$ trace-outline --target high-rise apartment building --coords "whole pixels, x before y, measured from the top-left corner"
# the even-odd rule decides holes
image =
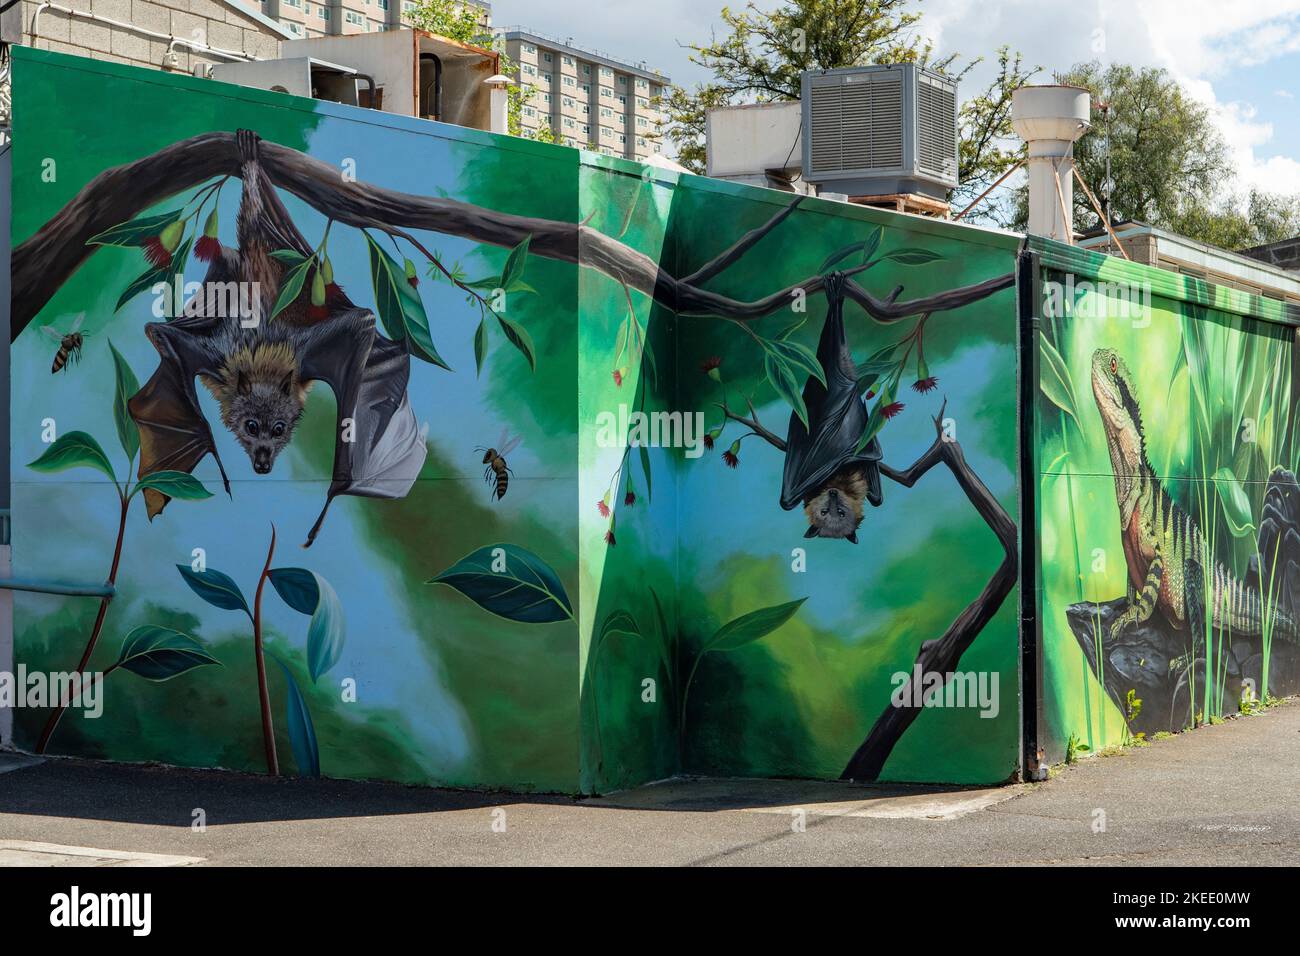
[[[345,35],[394,29],[405,25],[404,16],[417,5],[412,0],[278,0],[262,0],[261,8],[266,15],[277,20],[296,36],[311,37]],[[472,7],[479,15],[479,20],[485,31],[491,27],[491,9],[489,3],[476,0],[464,0],[463,6]]]
[[[521,119],[524,135],[534,136],[548,125],[560,142],[634,160],[643,160],[661,151],[657,136],[663,119],[657,101],[670,79],[643,64],[630,64],[605,54],[521,28],[511,27],[504,31],[507,56],[518,65],[518,82],[534,91],[524,105]]]

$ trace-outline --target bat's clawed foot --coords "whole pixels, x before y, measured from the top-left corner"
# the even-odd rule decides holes
[[[246,129],[238,129],[236,133],[236,141],[241,161],[246,163],[258,161],[258,152],[260,140],[260,136],[253,131]]]

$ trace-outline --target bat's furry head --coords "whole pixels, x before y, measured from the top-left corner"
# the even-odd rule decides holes
[[[864,511],[863,505],[868,489],[866,477],[860,467],[851,467],[838,472],[812,495],[804,500],[804,511],[810,523],[804,537],[842,538],[857,544],[856,531],[862,520]]]
[[[218,376],[203,376],[203,381],[220,405],[222,420],[244,448],[257,474],[269,473],[278,454],[291,440],[293,430],[301,416],[308,388],[298,377],[297,361],[288,343],[276,342],[240,347],[227,356]]]

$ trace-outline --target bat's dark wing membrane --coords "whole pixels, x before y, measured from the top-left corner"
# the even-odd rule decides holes
[[[861,453],[856,452],[868,420],[868,411],[858,392],[855,368],[845,340],[840,275],[827,276],[826,290],[829,308],[818,349],[817,356],[827,380],[825,388],[816,378],[809,377],[802,394],[808,412],[809,428],[793,412],[790,419],[780,504],[786,511],[797,507],[803,499],[821,487],[840,469],[851,464],[873,465],[881,460],[882,454],[878,440],[873,439]],[[878,468],[867,466],[868,498],[874,505],[882,501]]]
[[[153,375],[137,393],[128,400],[128,412],[137,424],[140,436],[139,478],[160,471],[190,472],[206,454],[211,453],[218,464],[226,492],[230,493],[230,486],[215,446],[211,429],[199,406],[194,379],[199,374],[215,376],[220,373],[221,351],[216,339],[226,318],[202,316],[200,308],[187,307],[185,315],[170,322],[146,324],[146,334],[160,355],[160,363]],[[148,517],[152,519],[163,510],[170,497],[147,487],[144,493]],[[205,281],[225,281],[230,274],[231,263],[223,259],[213,263]]]
[[[372,312],[355,309],[340,313],[304,332],[308,337],[302,355],[301,377],[305,380],[318,379],[330,384],[337,402],[336,442],[332,480],[325,504],[304,545],[309,546],[318,534],[333,498],[342,494],[382,498],[402,498],[409,492],[423,465],[428,451],[407,396],[410,357],[404,345],[390,341],[377,333]]]

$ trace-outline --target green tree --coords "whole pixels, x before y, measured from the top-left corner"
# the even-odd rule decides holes
[[[1244,197],[1232,195],[1211,207],[1194,206],[1182,211],[1171,227],[1179,233],[1225,249],[1238,250],[1300,236],[1300,197],[1269,194],[1252,188]]]
[[[724,7],[721,16],[727,32],[701,45],[691,45],[690,60],[712,71],[713,79],[690,90],[674,88],[661,101],[669,122],[663,136],[677,147],[679,163],[703,173],[705,156],[704,121],[707,109],[749,101],[766,102],[798,100],[803,71],[882,63],[917,62],[961,80],[980,61],[976,60],[956,70],[957,55],[936,58],[931,44],[915,31],[921,14],[908,10],[905,0],[787,0],[772,10],[762,10],[752,1],[740,12]],[[998,53],[999,69],[988,86],[962,104],[959,120],[960,154],[958,178],[962,185],[953,201],[971,198],[1017,161],[1021,147],[1012,141],[1010,122],[1011,93],[1039,71],[1024,67],[1020,56],[1003,47]]]
[[[516,83],[508,88],[508,133],[518,136],[524,135],[521,112],[537,90],[536,85],[523,83],[518,65],[506,55],[503,42],[480,22],[480,13],[475,7],[457,0],[418,0],[415,6],[404,13],[405,21],[414,27],[462,43],[492,50],[500,55],[500,72],[515,77]],[[549,126],[544,126],[532,137],[545,142],[559,142]]]
[[[1089,89],[1093,100],[1093,126],[1075,145],[1075,164],[1113,222],[1136,220],[1226,249],[1239,249],[1300,235],[1300,198],[1273,194],[1253,188],[1243,196],[1231,188],[1235,174],[1226,145],[1208,109],[1190,98],[1166,70],[1092,62],[1075,65],[1055,80]],[[1102,223],[1082,190],[1074,191],[1076,230],[1100,229]],[[1022,228],[1027,220],[1027,196],[1020,190],[1012,225]]]
[[[1091,62],[1076,65],[1056,78],[1058,82],[1088,88],[1094,101],[1092,128],[1075,144],[1075,162],[1083,178],[1108,210],[1112,221],[1136,219],[1160,227],[1178,230],[1180,222],[1188,224],[1199,222],[1232,175],[1227,148],[1207,109],[1189,97],[1166,70]],[[1076,228],[1099,228],[1101,224],[1082,190],[1075,190]],[[1110,183],[1106,179],[1108,138],[1109,146]]]

